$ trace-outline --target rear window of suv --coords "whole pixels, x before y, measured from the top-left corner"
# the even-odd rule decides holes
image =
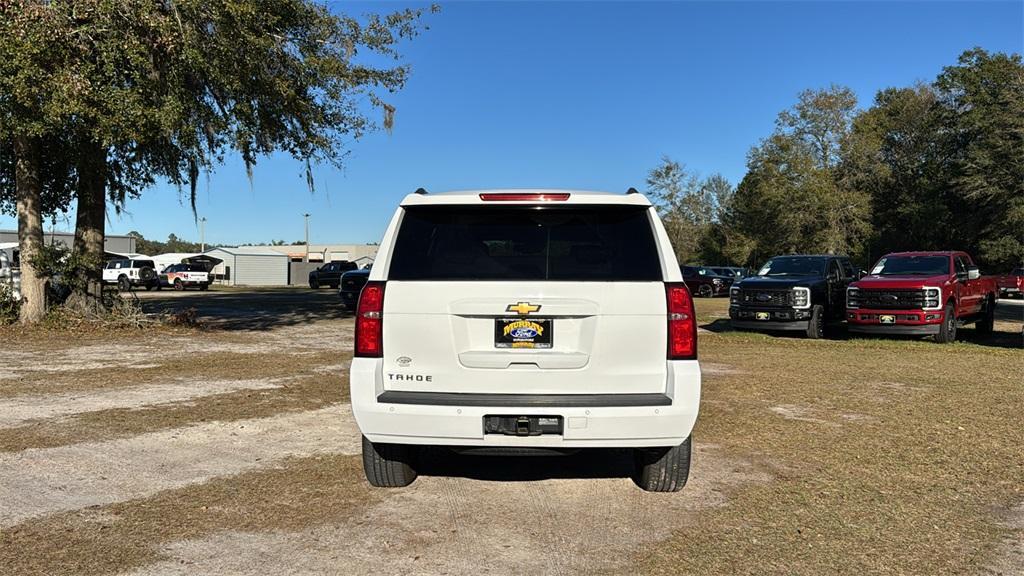
[[[647,206],[588,206],[584,205],[549,207],[518,206],[488,207],[450,205],[406,207],[396,241],[387,277],[393,280],[533,280],[572,281],[662,281],[662,273]]]

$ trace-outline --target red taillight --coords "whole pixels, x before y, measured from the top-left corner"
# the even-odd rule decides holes
[[[565,201],[569,199],[570,193],[482,193],[478,195],[482,201]]]
[[[668,335],[667,358],[672,360],[691,359],[697,359],[697,344],[696,323],[692,298],[684,283],[666,283],[666,295],[668,319]]]
[[[366,283],[361,291],[357,306],[355,333],[355,357],[382,357],[383,347],[383,307],[385,283],[378,281],[372,281]]]

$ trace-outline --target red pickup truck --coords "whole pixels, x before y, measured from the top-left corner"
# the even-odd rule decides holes
[[[955,341],[957,327],[974,322],[978,331],[983,333],[992,332],[995,306],[998,300],[998,288],[994,277],[983,277],[969,255],[963,252],[943,252],[906,252],[889,254],[879,259],[868,275],[848,286],[846,312],[849,331],[861,333],[919,335],[932,335],[938,343]]]
[[[1000,276],[997,281],[1001,297],[1024,297],[1024,267],[1014,268],[1008,275]]]

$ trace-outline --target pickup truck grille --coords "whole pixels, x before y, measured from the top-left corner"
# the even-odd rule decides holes
[[[742,289],[739,293],[739,303],[742,305],[761,306],[776,307],[788,307],[792,305],[791,294],[791,290],[767,289]]]
[[[921,309],[925,307],[925,294],[923,289],[860,289],[855,298],[859,307],[869,309],[892,309],[896,310]]]

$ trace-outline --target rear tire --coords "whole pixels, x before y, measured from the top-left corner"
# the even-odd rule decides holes
[[[994,328],[995,312],[995,303],[994,298],[990,296],[986,300],[982,318],[976,322],[975,327],[978,333],[987,335],[992,333]]]
[[[824,309],[822,305],[815,305],[812,309],[811,317],[808,322],[808,326],[806,330],[806,336],[810,339],[821,339],[824,335]]]
[[[319,289],[319,282],[315,279],[310,279],[309,283],[309,287],[312,289]]]
[[[680,490],[686,485],[689,474],[691,459],[691,435],[683,443],[677,446],[648,449],[635,449],[635,464],[634,481],[643,490],[651,492],[675,492]]]
[[[208,290],[209,286],[209,284],[201,284],[199,287],[200,291],[204,291]]]
[[[175,291],[183,291],[185,287],[184,286],[180,279],[175,279],[173,285]]]
[[[697,293],[699,297],[709,298],[713,296],[713,288],[709,285],[706,284],[699,286]]]
[[[944,309],[943,323],[941,324],[939,333],[934,336],[937,343],[950,343],[955,341],[957,330],[957,321],[955,316],[954,307],[948,304]]]
[[[413,466],[414,448],[407,445],[373,443],[364,436],[362,440],[362,453],[365,476],[370,484],[375,487],[404,487],[410,485],[418,476]]]
[[[125,292],[130,291],[131,287],[130,282],[126,276],[121,276],[118,280],[118,288],[121,292]]]

